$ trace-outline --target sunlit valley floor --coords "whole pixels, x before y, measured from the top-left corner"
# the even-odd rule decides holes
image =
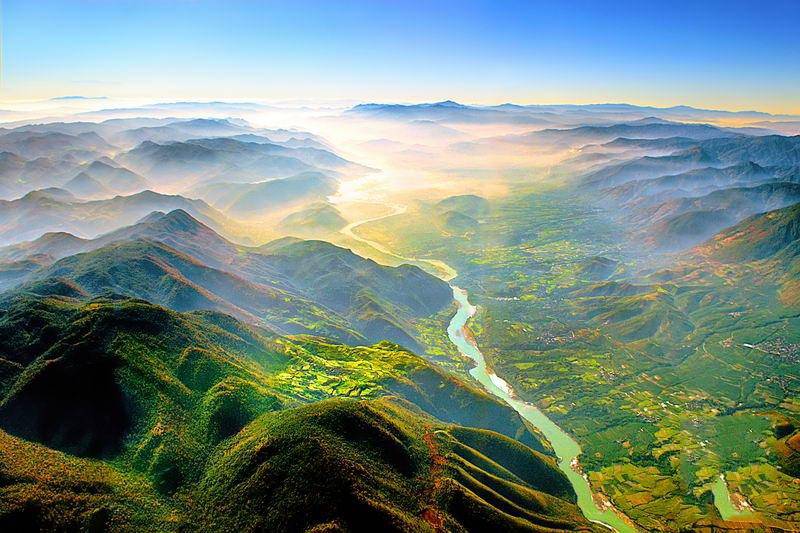
[[[625,528],[644,530],[800,530],[800,139],[790,117],[633,106],[472,106],[443,102],[416,106],[369,104],[333,111],[283,110],[240,104],[155,105],[132,110],[84,109],[77,115],[31,117],[0,129],[0,387],[0,529],[286,531],[488,531],[607,530],[590,520],[546,435],[470,376],[475,363],[451,342],[447,327],[457,310],[450,283],[466,290],[477,310],[464,331],[494,372],[509,384],[516,399],[537,407],[581,447],[576,469],[587,478],[597,507],[613,510]]]

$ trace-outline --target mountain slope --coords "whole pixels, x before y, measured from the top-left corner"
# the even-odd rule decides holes
[[[279,224],[282,230],[287,233],[292,235],[309,236],[317,236],[326,235],[337,231],[347,225],[347,220],[344,219],[340,211],[330,204],[326,202],[322,202],[317,204],[313,204],[305,208],[290,214],[283,218]]]
[[[490,206],[489,202],[485,198],[475,195],[458,195],[456,196],[451,196],[437,202],[436,206],[443,211],[455,211],[474,218],[479,218],[488,214]]]
[[[523,135],[513,137],[515,141],[525,140],[527,144],[544,144],[557,145],[563,147],[572,147],[595,143],[605,143],[620,138],[626,138],[647,140],[678,137],[698,140],[733,137],[741,137],[740,133],[707,124],[688,124],[655,120],[656,121],[640,121],[624,124],[617,124],[606,126],[584,126],[568,129],[547,129]]]
[[[427,369],[440,377],[431,384],[444,407],[452,394],[465,394],[479,406],[493,406],[492,422],[511,437],[526,430],[514,411],[456,378],[444,375],[422,359],[389,344],[357,348],[280,338],[214,313],[175,313],[142,301],[100,299],[82,305],[66,299],[23,296],[0,305],[0,428],[0,442],[10,444],[0,451],[0,491],[13,497],[0,499],[0,524],[15,528],[95,527],[128,530],[155,525],[162,530],[231,528],[285,530],[333,523],[353,528],[404,529],[401,524],[424,525],[444,521],[450,528],[511,527],[532,530],[545,526],[562,530],[589,529],[589,524],[579,515],[569,483],[551,458],[501,434],[451,425],[426,415],[413,404],[385,398],[385,384],[408,380],[409,372]],[[298,408],[302,403],[345,395],[363,400],[332,400]],[[45,473],[59,471],[57,484]],[[111,490],[93,491],[102,482]],[[93,460],[76,459],[52,449]],[[47,512],[66,507],[70,512]],[[528,433],[527,441],[540,446]]]
[[[304,172],[289,177],[251,184],[225,183],[214,183],[194,188],[191,193],[212,203],[215,207],[235,216],[244,217],[268,214],[277,209],[285,209],[300,204],[324,201],[338,189],[338,180],[319,172]]]
[[[363,337],[349,330],[346,320],[299,295],[262,284],[252,283],[226,272],[208,267],[190,256],[181,253],[161,243],[139,240],[132,240],[113,243],[93,251],[64,258],[50,266],[29,276],[28,281],[20,290],[49,295],[53,289],[68,285],[75,295],[90,297],[106,294],[119,294],[143,299],[178,311],[201,310],[213,310],[226,313],[249,322],[273,327],[286,333],[313,333],[351,342],[363,341]]]
[[[697,248],[696,252],[727,262],[757,260],[769,258],[779,254],[788,259],[796,257],[800,254],[800,202],[791,206],[761,214],[755,215],[718,234],[711,240]]]
[[[722,168],[710,167],[692,170],[685,173],[661,176],[657,178],[632,180],[620,186],[603,191],[602,198],[611,202],[641,203],[646,202],[651,203],[677,197],[699,196],[719,189],[757,185],[766,181],[785,182],[800,182],[800,167],[765,167],[749,162]]]
[[[116,193],[124,195],[136,193],[146,189],[150,186],[147,180],[141,176],[123,167],[113,165],[108,162],[97,160],[86,166],[82,172]]]
[[[403,265],[393,268],[388,268],[324,241],[301,241],[289,243],[270,252],[266,260],[296,287],[326,306],[354,320],[359,330],[364,332],[368,339],[387,339],[415,350],[423,349],[413,338],[414,327],[409,320],[414,317],[431,316],[452,304],[452,291],[446,283],[415,266]]]
[[[659,157],[647,156],[609,165],[584,175],[581,179],[584,187],[600,189],[621,185],[632,180],[640,180],[672,174],[685,172],[699,168],[711,166],[717,163],[716,159],[699,147],[697,147],[672,155]]]
[[[452,293],[446,283],[414,266],[386,267],[330,244],[319,241],[282,242],[280,247],[250,248],[232,244],[181,209],[166,214],[154,212],[139,223],[88,241],[57,235],[31,243],[0,250],[0,257],[17,260],[29,257],[26,253],[50,254],[88,252],[64,258],[49,267],[27,275],[28,285],[19,289],[45,293],[63,290],[63,282],[67,282],[75,294],[98,295],[109,291],[150,300],[177,310],[216,309],[254,323],[268,324],[284,332],[327,335],[345,342],[376,342],[386,339],[418,351],[425,351],[417,339],[416,319],[432,317],[452,304]]]
[[[89,199],[97,197],[107,197],[113,195],[112,191],[97,180],[85,172],[81,172],[62,186],[79,197],[85,199]]]
[[[496,434],[485,432],[479,452],[473,439],[460,440],[461,435],[473,437],[468,429],[444,426],[416,414],[401,402],[386,400],[367,402],[332,400],[295,410],[266,416],[250,424],[231,445],[235,452],[217,455],[201,485],[211,506],[224,510],[222,514],[208,517],[211,528],[233,525],[237,528],[270,530],[276,527],[290,531],[334,529],[356,531],[500,530],[509,528],[522,531],[546,527],[555,530],[589,530],[570,502],[542,491],[541,479],[522,478],[513,472],[522,466],[540,463],[551,472],[554,465],[530,450]],[[314,508],[304,507],[302,495],[314,492]],[[545,490],[570,490],[549,485]],[[298,495],[291,499],[281,498],[285,494]],[[339,469],[343,463],[350,467],[343,471]]]
[[[0,260],[5,261],[16,261],[26,259],[35,256],[45,256],[54,260],[81,252],[85,251],[90,241],[76,237],[74,235],[64,232],[55,232],[51,233],[46,233],[36,240],[21,243],[0,248]]]
[[[800,183],[768,183],[752,187],[736,187],[714,191],[706,195],[695,198],[680,198],[667,201],[655,206],[641,209],[634,215],[635,219],[644,220],[662,220],[692,211],[703,210],[715,210],[724,212],[729,218],[737,221],[756,213],[763,212],[783,207],[800,201]]]
[[[177,195],[167,195],[146,191],[128,196],[118,196],[109,199],[84,202],[78,201],[70,194],[35,191],[19,199],[11,201],[0,201],[0,245],[17,243],[27,240],[35,239],[48,232],[68,232],[80,237],[94,237],[118,228],[133,224],[153,211],[171,211],[175,209],[183,209],[205,223],[219,229],[236,225],[227,217],[201,200],[193,200]]]
[[[206,138],[189,140],[184,142],[172,141],[161,144],[146,140],[132,149],[115,157],[117,161],[157,183],[175,187],[191,187],[202,183],[225,182],[250,183],[290,176],[309,171],[318,171],[333,174],[339,172],[360,174],[372,170],[346,160],[327,150],[303,147],[293,148],[270,143],[244,142],[231,138]]]

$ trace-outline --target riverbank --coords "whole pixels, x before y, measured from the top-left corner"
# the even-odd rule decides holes
[[[485,389],[511,406],[526,420],[543,433],[559,459],[558,466],[567,476],[577,495],[579,507],[587,519],[621,533],[632,533],[637,531],[630,520],[613,507],[607,498],[602,498],[605,503],[602,509],[596,504],[596,498],[586,477],[580,469],[577,460],[581,450],[577,442],[534,406],[518,399],[510,385],[487,367],[485,359],[472,336],[467,334],[466,324],[478,310],[468,302],[467,291],[451,284],[455,301],[459,307],[447,327],[447,334],[460,353],[473,361],[476,365],[469,372]],[[442,261],[404,257],[396,254],[380,244],[358,236],[354,231],[357,226],[406,212],[405,206],[392,206],[392,210],[387,214],[347,225],[340,232],[347,237],[367,245],[381,253],[418,266],[426,265],[435,270],[435,274],[450,283],[457,275],[457,271]]]
[[[469,303],[467,291],[452,285],[454,297],[459,307],[448,327],[448,336],[461,353],[474,361],[476,366],[469,372],[486,390],[504,401],[517,411],[522,417],[542,432],[549,442],[559,459],[559,468],[566,474],[578,497],[578,505],[587,519],[606,526],[621,533],[635,532],[637,528],[605,499],[602,510],[596,503],[596,498],[587,479],[580,469],[578,460],[581,450],[577,442],[573,439],[536,407],[517,398],[511,386],[488,367],[483,355],[472,338],[466,332],[466,324],[475,314],[476,308]]]

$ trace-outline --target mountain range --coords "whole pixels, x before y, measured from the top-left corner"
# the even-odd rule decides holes
[[[77,121],[14,123],[0,129],[0,370],[0,531],[606,531],[593,512],[647,530],[714,531],[787,528],[796,515],[800,435],[796,416],[797,311],[800,301],[800,136],[776,135],[783,117],[760,113],[626,105],[469,105],[448,101],[425,104],[364,104],[314,120],[355,155],[308,131],[253,126],[284,109],[240,102],[179,102],[87,112]],[[723,481],[734,504],[751,505],[757,518],[723,519],[717,488]],[[416,265],[453,273],[475,308],[454,299],[454,286]],[[355,161],[380,163],[385,173],[359,180],[377,170]],[[311,123],[311,111],[295,114],[299,124]]]
[[[349,342],[389,340],[420,351],[415,320],[437,314],[451,304],[451,290],[447,284],[413,266],[385,267],[336,246],[319,241],[284,240],[258,248],[248,248],[228,241],[184,211],[179,209],[166,213],[153,213],[138,223],[89,240],[78,239],[67,233],[49,234],[32,242],[0,249],[0,257],[8,259],[14,265],[31,258],[39,258],[40,268],[15,281],[20,285],[17,291],[41,294],[60,294],[78,298],[89,298],[111,293],[140,298],[180,311],[210,309],[227,313],[246,321],[287,333],[313,333]]]
[[[64,189],[46,189],[30,192],[21,198],[11,201],[0,200],[0,244],[16,243],[36,238],[45,233],[56,231],[66,231],[80,237],[92,238],[116,228],[132,224],[154,211],[170,211],[176,209],[184,209],[200,220],[219,229],[235,226],[234,222],[201,200],[192,200],[176,195],[167,195],[146,191],[127,196],[117,196],[104,200],[82,201]]]
[[[512,411],[467,384],[440,373],[423,360],[388,343],[352,350],[330,344],[282,339],[211,312],[179,314],[141,301],[112,299],[78,304],[57,299],[19,296],[0,310],[2,378],[0,382],[0,435],[4,494],[14,494],[0,505],[0,523],[6,528],[161,530],[240,528],[252,530],[324,528],[333,523],[355,530],[405,530],[447,523],[449,528],[592,529],[574,505],[575,497],[553,458],[504,435],[527,431]],[[355,371],[343,376],[354,356],[382,372],[378,376]],[[316,390],[294,380],[300,370],[306,378],[313,377],[322,385],[312,405],[303,397]],[[341,396],[335,386],[355,386],[361,399],[321,399]],[[484,418],[467,415],[456,407],[467,400]],[[376,391],[408,391],[395,399],[376,399]],[[493,427],[495,431],[461,427],[458,421]],[[435,405],[436,420],[418,405]],[[522,440],[543,449],[531,434]],[[314,492],[313,506],[302,496]],[[418,373],[427,377],[410,387]]]
[[[306,171],[288,177],[253,183],[212,183],[198,186],[188,191],[187,195],[204,199],[216,208],[232,216],[244,218],[267,214],[277,211],[324,201],[338,190],[339,182],[336,178],[316,171]]]

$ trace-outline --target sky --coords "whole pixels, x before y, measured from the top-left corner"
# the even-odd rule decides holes
[[[800,0],[780,1],[607,2],[569,1],[398,1],[112,0],[2,0],[3,57],[0,102],[74,95],[165,100],[341,100],[411,102],[451,99],[469,103],[579,103],[620,102],[665,106],[682,104],[708,108],[800,114]]]

